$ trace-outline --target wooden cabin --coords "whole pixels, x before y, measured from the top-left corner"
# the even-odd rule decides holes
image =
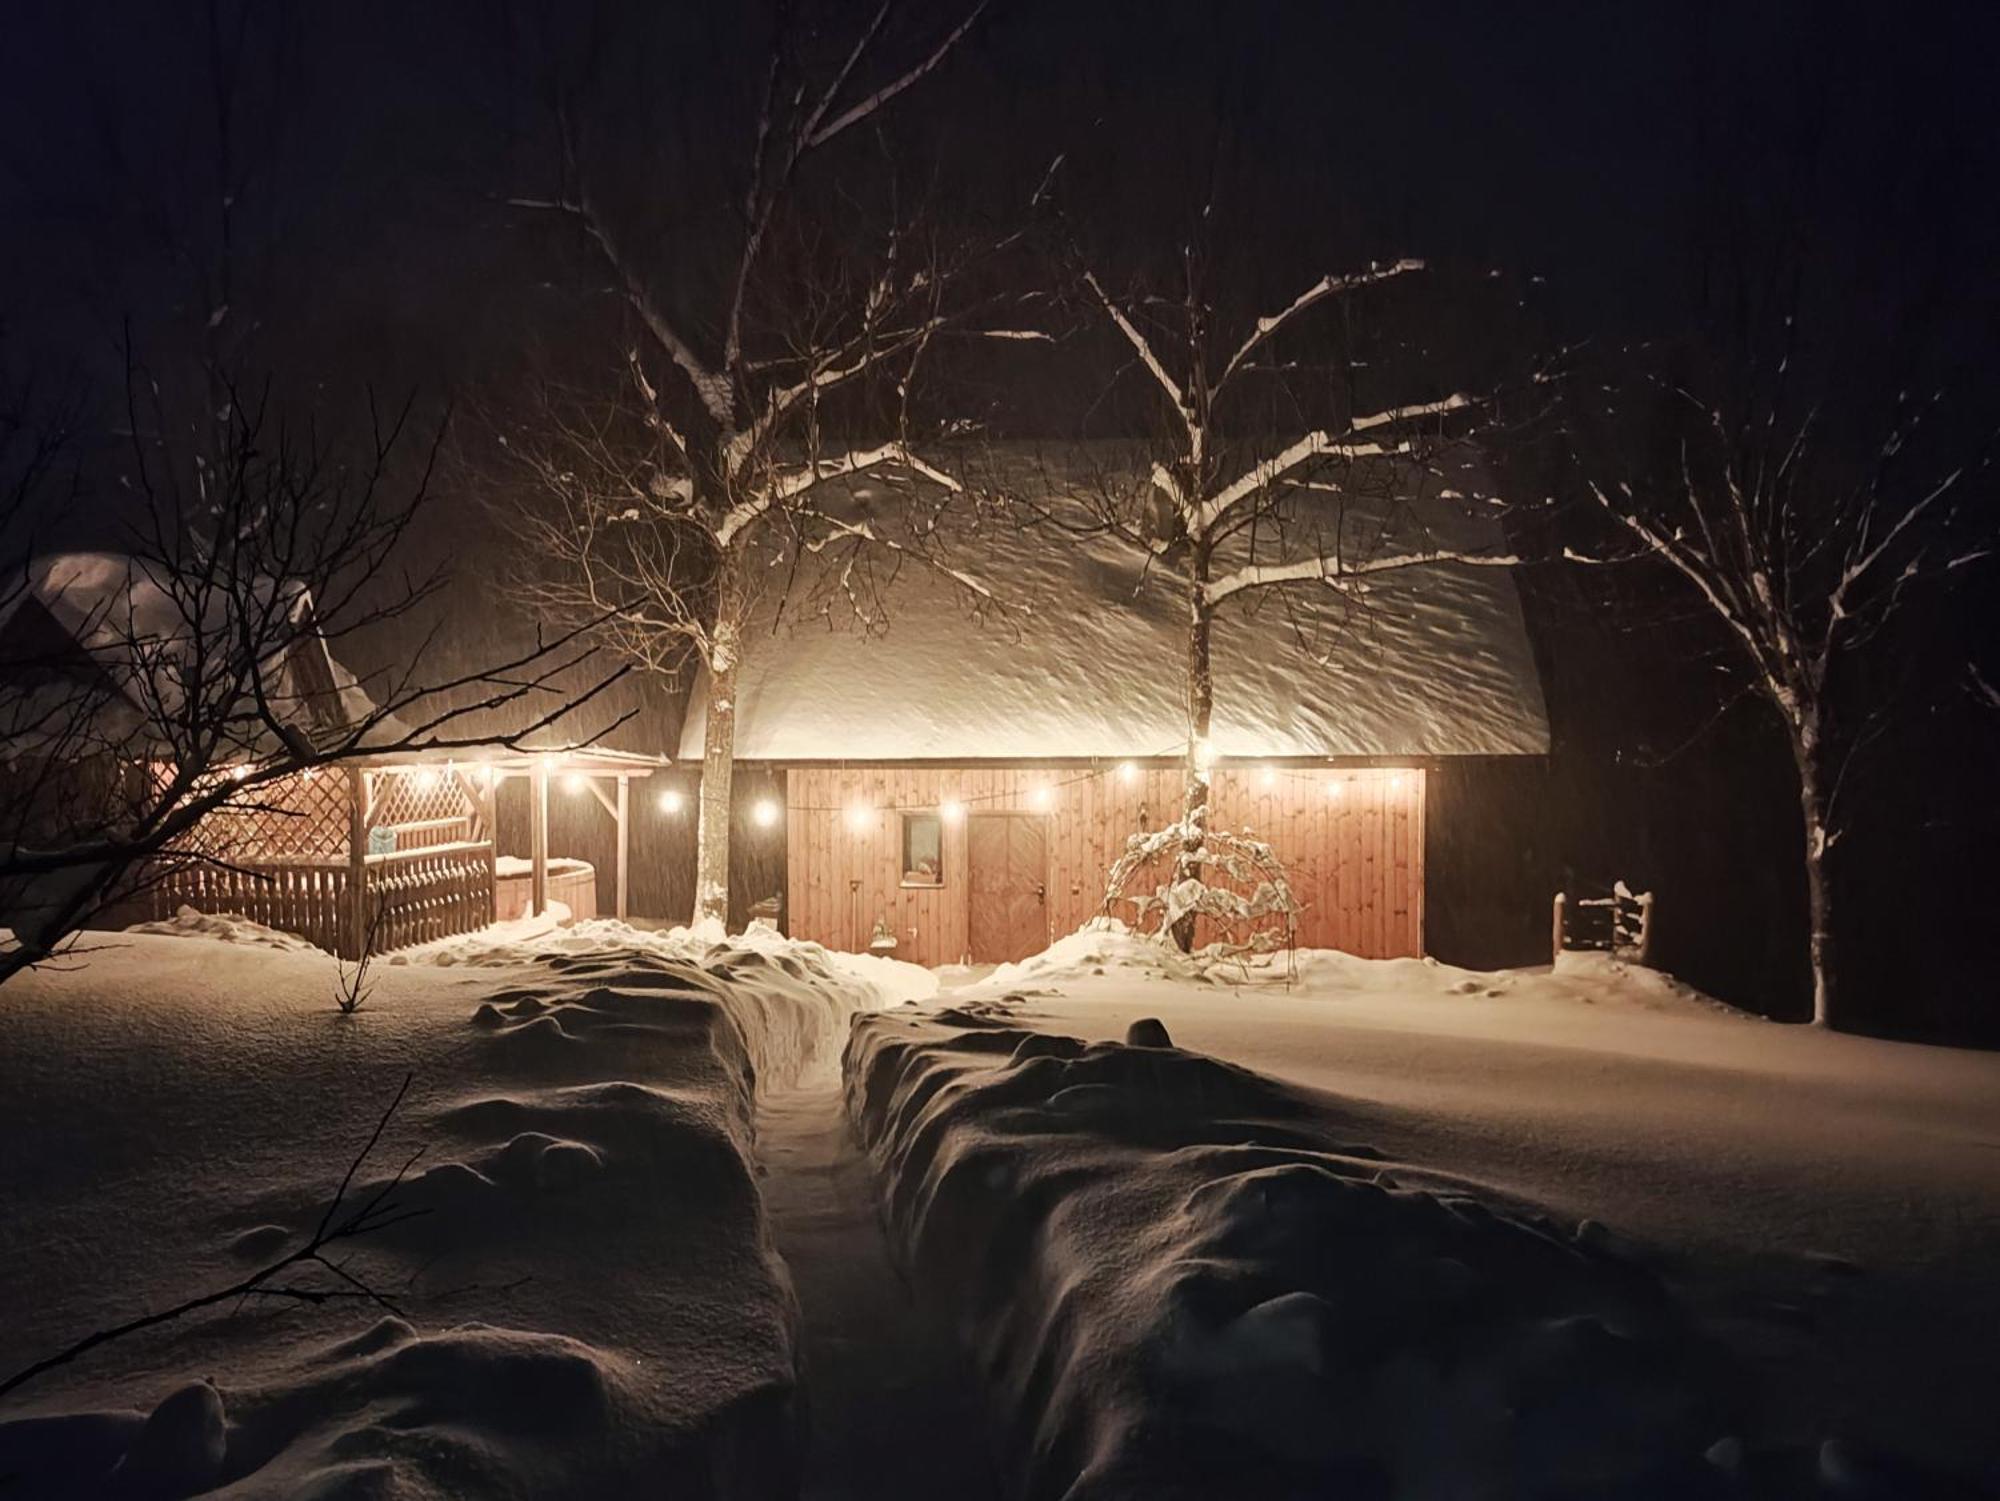
[[[855,951],[893,937],[895,956],[923,964],[1005,961],[1032,953],[1101,912],[1132,920],[1132,906],[1106,900],[1106,874],[1131,837],[1175,820],[1182,804],[1184,603],[1134,544],[986,520],[952,537],[946,570],[907,557],[862,600],[850,592],[849,558],[827,553],[784,603],[767,597],[747,641],[737,689],[737,761],[783,781],[781,924],[792,935]],[[1514,583],[1506,569],[1444,565],[1384,574],[1362,595],[1314,587],[1225,611],[1214,628],[1213,828],[1246,833],[1273,846],[1302,905],[1295,942],[1378,958],[1425,954],[1429,779],[1440,766],[1544,756],[1549,744],[1542,694]],[[1497,543],[1499,530],[1441,499],[1417,510],[1428,537],[1467,549]],[[706,681],[695,682],[679,759],[699,764],[705,723]],[[882,489],[856,485],[851,504],[888,532],[901,501]],[[987,594],[969,593],[953,572],[975,574]]]

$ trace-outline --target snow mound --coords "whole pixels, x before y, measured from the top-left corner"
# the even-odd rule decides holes
[[[872,995],[867,1010],[927,998],[938,992],[938,977],[920,966],[878,956],[843,953],[815,943],[787,938],[765,923],[730,936],[717,921],[659,931],[640,929],[612,918],[571,923],[548,920],[548,914],[402,950],[388,957],[387,963],[494,967],[535,963],[559,956],[577,957],[631,955],[695,964],[719,973],[755,968],[759,962],[797,982],[826,982],[849,987],[862,986]]]
[[[1519,1206],[1452,1178],[1382,1159],[1332,1101],[1173,1047],[1100,1044],[1006,1028],[884,1016],[858,1021],[847,1056],[850,1109],[883,1174],[891,1232],[922,1286],[951,1302],[1002,1413],[1025,1494],[1092,1497],[1701,1495],[1716,1476],[1703,1451],[1730,1428],[1718,1363],[1653,1276]]]
[[[13,1094],[0,1090],[0,1126],[25,1154],[0,1162],[0,1259],[39,1295],[0,1323],[0,1372],[19,1368],[89,1329],[229,1283],[299,1247],[404,1071],[415,1080],[388,1133],[348,1186],[349,1208],[383,1196],[385,1227],[336,1248],[339,1267],[393,1301],[395,1318],[366,1300],[232,1302],[96,1352],[24,1389],[0,1418],[0,1476],[20,1475],[18,1494],[363,1498],[592,1497],[662,1492],[775,1498],[795,1493],[800,1440],[797,1300],[769,1237],[753,1156],[756,1086],[795,1075],[844,1035],[849,1016],[879,1000],[872,985],[794,954],[720,945],[693,961],[633,947],[542,947],[510,971],[387,965],[368,1009],[337,1019],[324,999],[324,955],[244,950],[190,956],[155,936],[9,988]],[[332,1269],[299,1266],[284,1274],[294,1285],[352,1290]],[[117,1167],[91,1180],[35,1165],[88,1158]],[[99,1111],[89,1102],[115,1092],[126,1107]]]
[[[206,914],[183,904],[173,917],[131,925],[126,932],[162,936],[204,938],[226,943],[300,952],[317,952],[315,946],[302,937],[270,928],[239,914]]]

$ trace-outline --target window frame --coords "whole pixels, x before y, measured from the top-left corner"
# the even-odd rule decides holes
[[[899,884],[900,889],[931,890],[943,889],[946,885],[944,866],[944,819],[935,811],[906,810],[899,813],[899,844],[898,848]],[[927,819],[935,826],[937,839],[937,872],[934,880],[913,879],[910,858],[911,851],[910,838],[912,820]]]

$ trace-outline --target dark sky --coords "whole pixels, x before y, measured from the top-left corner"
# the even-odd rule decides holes
[[[1947,281],[1993,263],[1995,7],[1740,3],[1341,4],[998,0],[967,46],[893,118],[898,167],[961,211],[1005,219],[1059,151],[1066,205],[1109,260],[1155,250],[1187,227],[1213,169],[1224,226],[1215,236],[1250,297],[1275,295],[1299,275],[1373,256],[1414,254],[1517,274],[1562,335],[1659,329],[1684,316],[1704,257],[1763,215],[1799,221],[1846,281],[1877,288],[1856,316],[1897,316],[1944,243]],[[314,353],[318,373],[453,388],[576,326],[579,268],[497,198],[540,185],[548,128],[536,14],[581,14],[591,7],[364,3],[249,7],[244,159],[256,161],[238,232],[251,247],[275,246],[258,318]],[[102,352],[125,316],[146,321],[185,295],[187,241],[215,230],[202,167],[211,137],[202,5],[28,2],[11,9],[0,117],[1,308],[16,331]],[[603,117],[632,136],[693,119],[723,159],[737,156],[757,28],[714,20],[731,6],[601,6],[677,113],[644,118],[607,87]],[[669,205],[675,228],[724,216],[716,181],[703,181],[692,202]]]

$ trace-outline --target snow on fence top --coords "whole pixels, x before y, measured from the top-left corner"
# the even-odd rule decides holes
[[[1184,740],[1185,595],[1139,545],[1107,535],[1081,538],[1050,525],[1025,526],[1009,514],[965,506],[936,567],[912,555],[862,555],[835,545],[800,558],[790,589],[767,588],[747,629],[737,695],[737,758],[763,761],[1145,757],[1177,754]],[[1223,605],[1214,628],[1214,751],[1223,757],[1545,754],[1549,735],[1540,685],[1509,570],[1439,563],[1372,575],[1353,593],[1316,583],[1252,593]],[[1381,553],[1406,543],[1465,551],[1501,551],[1500,527],[1448,491],[1402,512],[1393,537],[1350,501],[1342,544]],[[891,534],[910,510],[884,486],[860,483],[841,500],[843,523]],[[1037,466],[1049,511],[1083,510],[1067,497],[1103,481],[1072,464],[1066,472]],[[709,691],[705,672],[696,681],[681,741],[682,758],[700,759]],[[782,560],[766,572],[782,578],[792,565]]]

